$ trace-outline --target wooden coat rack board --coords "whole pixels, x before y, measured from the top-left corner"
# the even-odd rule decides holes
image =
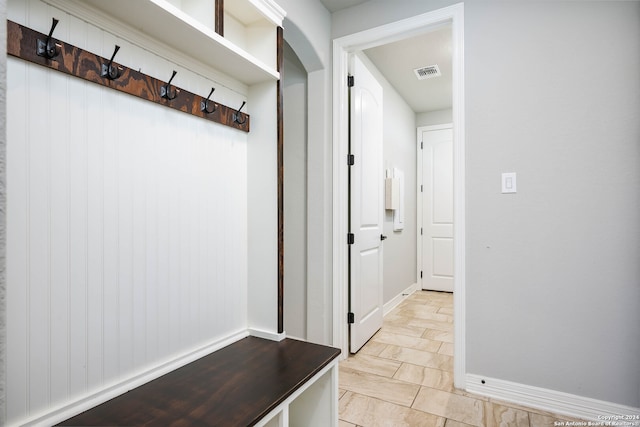
[[[214,91],[206,98],[171,85],[175,73],[167,83],[135,70],[123,66],[113,61],[118,49],[117,45],[111,59],[106,59],[51,37],[58,21],[54,20],[49,36],[8,20],[7,25],[7,53],[15,57],[122,92],[211,121],[247,132],[250,130],[250,119],[248,115],[240,111],[245,104],[235,109],[216,103],[210,98]]]

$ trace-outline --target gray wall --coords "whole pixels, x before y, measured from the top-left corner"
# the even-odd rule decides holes
[[[401,231],[393,231],[393,211],[385,211],[384,222],[384,234],[388,237],[383,246],[384,259],[383,270],[384,289],[383,294],[383,302],[387,303],[400,294],[407,288],[416,283],[416,141],[415,113],[366,56],[361,54],[363,62],[376,78],[383,88],[383,113],[384,117],[383,126],[383,165],[385,169],[396,167],[402,170],[405,176],[405,228]]]
[[[6,216],[6,189],[5,182],[6,174],[5,170],[6,150],[6,48],[7,44],[6,33],[6,24],[0,27],[0,424],[4,424],[6,417]],[[6,22],[6,0],[0,0],[0,22]]]
[[[452,110],[450,107],[449,109],[437,110],[428,112],[418,113],[416,115],[416,127],[437,125],[446,124],[452,123]]]
[[[284,269],[284,309],[285,330],[288,336],[306,340],[307,312],[306,308],[307,302],[307,74],[299,59],[289,45],[285,43],[283,81],[284,111],[284,231],[285,262]]]
[[[331,133],[331,40],[330,33],[331,21],[330,14],[318,0],[277,0],[278,4],[286,10],[287,14],[284,24],[284,38],[293,49],[307,72],[307,108],[308,116],[314,118],[307,121],[307,193],[313,196],[307,199],[307,340],[323,344],[331,344],[333,327],[332,298],[332,160]]]
[[[466,362],[467,372],[640,408],[640,190],[640,2],[580,2],[486,1],[465,3],[465,54],[467,181]],[[434,10],[453,1],[404,1],[391,2],[374,1],[333,14],[333,37],[337,37]],[[500,172],[518,172],[518,194],[500,195]]]

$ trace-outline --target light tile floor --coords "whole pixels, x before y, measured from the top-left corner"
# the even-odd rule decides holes
[[[383,327],[358,353],[341,362],[339,370],[340,393],[339,408],[340,427],[383,427],[418,426],[441,427],[498,426],[513,427],[552,427],[556,421],[576,421],[533,409],[509,404],[470,394],[453,387],[453,294],[424,291],[418,291],[410,296],[385,317]]]

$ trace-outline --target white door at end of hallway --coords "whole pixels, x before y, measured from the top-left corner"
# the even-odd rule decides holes
[[[451,126],[418,128],[418,196],[419,204],[418,221],[421,222],[418,232],[419,257],[418,262],[418,280],[421,284],[421,289],[453,292],[454,251],[453,240],[453,132]]]
[[[349,245],[350,261],[349,293],[350,327],[350,352],[355,354],[383,325],[383,254],[381,238],[383,230],[384,196],[383,189],[383,162],[382,153],[383,147],[382,102],[383,92],[382,87],[357,56],[353,54],[350,72],[354,78],[354,84],[350,89],[350,113],[351,117],[350,140],[350,149],[354,159],[349,171],[350,193],[350,231],[353,235],[353,243]]]

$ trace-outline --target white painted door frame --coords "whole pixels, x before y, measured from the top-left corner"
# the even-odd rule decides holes
[[[348,55],[353,52],[401,40],[427,32],[447,24],[452,25],[453,105],[454,156],[454,266],[454,383],[457,388],[465,388],[465,235],[465,184],[464,57],[464,6],[461,3],[396,22],[336,39],[333,43],[333,154],[334,158],[333,191],[333,345],[342,349],[342,357],[349,355],[347,315],[348,309],[348,249],[347,244],[348,222],[347,214],[348,204],[348,171],[347,167],[348,133],[348,92],[347,87]]]

